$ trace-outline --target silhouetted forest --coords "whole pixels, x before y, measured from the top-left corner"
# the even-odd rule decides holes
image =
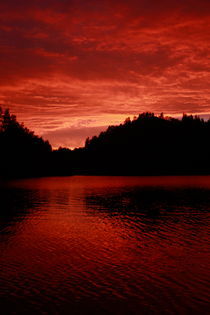
[[[91,139],[86,139],[85,148],[73,154],[79,157],[76,160],[76,169],[86,170],[90,173],[101,174],[150,175],[169,174],[210,174],[210,120],[205,121],[197,116],[187,115],[184,114],[181,120],[169,117],[164,117],[164,115],[156,116],[152,113],[147,112],[141,114],[133,119],[127,118],[124,123],[117,126],[110,126],[105,132],[101,132],[98,137],[95,136]]]
[[[7,108],[4,112],[0,107],[0,148],[1,177],[24,177],[48,175],[49,173],[48,162],[51,158],[52,150],[51,146],[48,141],[44,141],[42,138],[37,136],[31,131],[22,124],[17,121],[15,116],[10,114],[9,110]]]
[[[109,175],[154,175],[185,174],[210,174],[210,120],[205,121],[197,116],[187,115],[183,115],[182,119],[177,119],[170,117],[166,117],[162,114],[158,116],[148,112],[141,114],[133,119],[127,118],[123,124],[108,127],[106,131],[100,133],[99,135],[86,140],[84,147],[71,150],[67,148],[61,148],[53,151],[48,141],[44,141],[42,138],[35,135],[22,124],[18,123],[15,116],[10,114],[9,110],[1,111],[0,112],[0,138],[2,175],[8,177],[46,176],[80,174]]]

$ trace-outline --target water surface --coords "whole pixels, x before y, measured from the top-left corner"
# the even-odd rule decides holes
[[[210,177],[88,177],[76,176],[63,178],[49,178],[22,180],[1,184],[0,195],[1,200],[0,221],[0,302],[2,314],[173,314],[208,314],[210,297],[209,292],[209,269]]]

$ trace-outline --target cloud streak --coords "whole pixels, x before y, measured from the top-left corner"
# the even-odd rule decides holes
[[[0,102],[11,109],[27,126],[48,138],[54,146],[65,145],[72,147],[81,145],[82,141],[95,130],[97,132],[109,124],[121,122],[125,117],[134,115],[146,110],[178,115],[183,112],[208,114],[210,110],[210,91],[209,87],[210,75],[210,2],[203,0],[198,2],[193,0],[181,1],[127,0],[87,0],[71,0],[21,1],[9,0],[0,4],[0,67],[1,71],[0,82]],[[77,127],[80,121],[86,122],[84,126]]]

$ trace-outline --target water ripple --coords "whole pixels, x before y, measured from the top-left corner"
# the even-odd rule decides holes
[[[208,314],[210,297],[209,293],[210,205],[210,178],[158,178],[146,178],[72,177],[70,178],[51,178],[17,181],[2,187],[0,194],[2,205],[0,216],[0,289],[1,309],[6,309],[8,314],[75,314],[97,313],[102,314]]]

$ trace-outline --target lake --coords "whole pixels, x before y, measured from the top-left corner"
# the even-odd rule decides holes
[[[1,200],[0,223],[0,314],[151,314],[208,314],[210,297],[209,291],[210,275],[209,263],[210,237],[210,177],[114,177],[75,176],[19,180],[1,183],[0,196]]]

